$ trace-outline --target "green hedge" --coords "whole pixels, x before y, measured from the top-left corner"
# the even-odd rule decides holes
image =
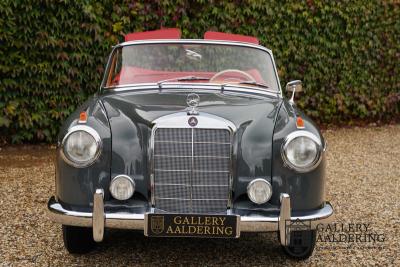
[[[358,120],[391,120],[400,118],[400,78],[399,70],[400,48],[400,7],[398,1],[319,1],[315,0],[301,1],[207,1],[203,0],[153,1],[66,1],[2,0],[0,4],[0,129],[1,139],[17,143],[22,142],[53,141],[62,122],[75,108],[98,89],[108,54],[112,45],[122,41],[125,33],[169,27],[181,28],[184,38],[201,38],[206,30],[215,30],[257,36],[263,44],[274,51],[282,84],[293,79],[303,79],[306,92],[299,97],[298,104],[320,123],[351,123]]]

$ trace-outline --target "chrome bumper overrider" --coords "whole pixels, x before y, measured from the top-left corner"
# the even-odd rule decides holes
[[[87,227],[93,227],[93,239],[98,242],[102,241],[104,233],[104,228],[133,229],[140,230],[144,230],[145,226],[145,214],[139,214],[116,212],[104,212],[103,189],[98,189],[94,195],[93,212],[79,212],[65,209],[54,197],[51,197],[48,203],[49,216],[51,220],[57,223],[68,225]],[[280,231],[280,243],[288,246],[291,227],[287,227],[288,222],[307,222],[310,229],[315,229],[317,225],[326,224],[332,221],[333,217],[333,208],[328,202],[321,209],[306,213],[306,215],[296,216],[291,216],[290,197],[288,194],[281,194],[281,206],[279,216],[275,216],[261,215],[257,213],[242,215],[240,217],[239,232],[259,232]]]

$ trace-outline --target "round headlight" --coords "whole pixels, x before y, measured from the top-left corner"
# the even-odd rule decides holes
[[[282,150],[282,156],[285,163],[291,168],[299,172],[307,172],[312,170],[316,168],[320,162],[321,146],[321,141],[316,136],[309,132],[303,131],[297,131],[288,135],[283,145]]]
[[[69,164],[75,167],[86,167],[93,163],[96,160],[100,153],[101,145],[101,140],[97,132],[93,129],[87,126],[82,125],[78,125],[71,128],[64,138],[62,142],[62,155],[65,161]]]
[[[251,181],[248,185],[247,188],[247,192],[249,199],[253,202],[257,204],[261,204],[265,203],[271,198],[272,194],[272,187],[270,183],[264,179],[259,178],[261,179],[256,179]]]
[[[123,175],[118,175],[111,181],[110,188],[111,195],[116,199],[119,200],[126,200],[132,197],[133,194],[135,190],[135,184],[133,180],[129,176]]]

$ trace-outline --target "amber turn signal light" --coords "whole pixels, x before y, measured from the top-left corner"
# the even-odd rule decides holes
[[[87,115],[86,111],[82,111],[80,114],[79,119],[79,123],[86,123],[87,121]]]
[[[298,128],[305,128],[304,124],[304,120],[300,117],[297,117],[296,122],[297,129]]]

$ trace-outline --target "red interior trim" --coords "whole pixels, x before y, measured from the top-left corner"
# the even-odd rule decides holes
[[[211,31],[207,31],[204,35],[204,39],[209,40],[217,40],[236,41],[245,42],[250,43],[259,44],[259,40],[257,38],[250,36],[241,35],[237,34],[233,34],[218,32]]]
[[[141,32],[130,33],[125,35],[125,41],[143,40],[154,39],[180,39],[181,37],[181,32],[179,29],[175,28],[167,28],[158,30]]]
[[[216,73],[214,72],[185,71],[171,71],[155,70],[147,69],[131,66],[124,66],[118,74],[114,77],[112,85],[119,85],[139,83],[146,83],[157,82],[163,80],[181,77],[190,76],[198,76],[210,78]],[[257,69],[250,69],[245,71],[249,74],[258,82],[265,83],[262,77]],[[200,82],[207,82],[205,81],[197,81]],[[231,75],[230,77],[236,77]]]

